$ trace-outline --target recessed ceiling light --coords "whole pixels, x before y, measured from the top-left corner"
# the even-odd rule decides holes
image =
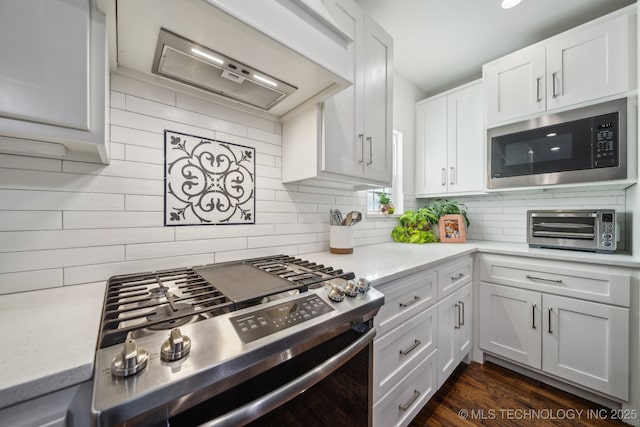
[[[503,0],[501,6],[504,9],[509,9],[517,5],[522,1],[520,0]]]

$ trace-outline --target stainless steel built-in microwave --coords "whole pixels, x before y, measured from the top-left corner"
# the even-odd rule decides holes
[[[494,128],[488,130],[488,170],[489,174],[488,188],[493,189],[615,180],[627,178],[627,98],[617,100],[559,113],[543,116],[530,120]]]

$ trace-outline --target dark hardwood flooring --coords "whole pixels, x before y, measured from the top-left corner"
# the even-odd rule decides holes
[[[420,412],[411,423],[409,427],[466,426],[487,425],[496,427],[527,426],[615,426],[628,425],[618,420],[611,419],[611,410],[540,382],[488,362],[483,365],[477,363],[461,364],[442,387]],[[458,414],[464,411],[463,418]]]

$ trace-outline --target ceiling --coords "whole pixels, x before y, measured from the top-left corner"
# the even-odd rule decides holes
[[[394,39],[394,68],[429,96],[481,77],[481,68],[483,64],[605,14],[634,3],[636,0],[524,0],[517,6],[508,10],[501,9],[501,0],[356,0]]]

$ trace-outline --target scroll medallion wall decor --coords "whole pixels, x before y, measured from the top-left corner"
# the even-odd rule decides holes
[[[195,136],[172,131],[165,130],[165,226],[186,225],[241,224],[255,224],[255,148]]]

